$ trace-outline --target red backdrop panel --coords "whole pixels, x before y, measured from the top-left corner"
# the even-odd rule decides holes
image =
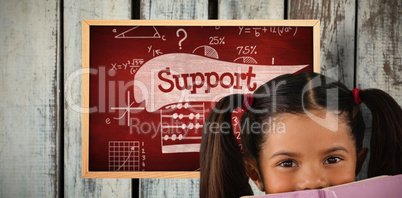
[[[178,170],[182,171],[199,169],[199,146],[201,139],[203,122],[215,103],[224,96],[231,93],[248,93],[253,91],[252,85],[259,85],[282,73],[294,73],[306,70],[313,71],[313,27],[215,27],[115,26],[90,26],[90,103],[89,146],[89,171],[135,171],[148,170],[171,171]],[[235,83],[243,83],[241,87]]]

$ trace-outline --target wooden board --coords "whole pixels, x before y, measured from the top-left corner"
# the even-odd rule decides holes
[[[65,118],[64,128],[64,197],[114,197],[118,196],[125,197],[131,197],[131,180],[107,179],[100,180],[92,179],[82,179],[81,152],[81,114],[80,110],[81,106],[81,51],[81,37],[82,33],[81,26],[81,21],[85,19],[130,19],[131,13],[131,1],[125,0],[95,1],[97,0],[83,1],[76,0],[74,1],[64,1],[64,68],[65,94],[66,102],[64,108],[64,120]]]
[[[355,38],[355,1],[349,0],[334,1],[312,0],[289,0],[288,9],[288,19],[313,19],[320,20],[321,32],[320,31],[321,39],[321,59],[320,64],[322,73],[328,76],[341,81],[349,88],[352,89],[354,85]]]
[[[398,103],[402,105],[402,71],[401,52],[402,41],[401,37],[402,27],[402,16],[401,14],[402,2],[398,0],[387,1],[380,3],[374,0],[359,2],[358,7],[358,17],[357,63],[357,88],[378,88],[383,90],[395,98]]]
[[[60,92],[64,92],[64,86],[58,87],[60,64],[60,58],[64,58],[64,80],[81,67],[81,19],[129,19],[133,14],[144,19],[207,19],[209,2],[218,1],[214,10],[219,10],[219,19],[274,19],[282,17],[292,19],[321,19],[322,35],[327,34],[321,44],[321,68],[324,73],[335,76],[336,72],[328,73],[328,69],[340,66],[338,73],[340,79],[352,89],[354,82],[359,88],[377,87],[389,92],[401,104],[401,54],[400,50],[401,14],[401,2],[397,0],[385,1],[352,1],[348,0],[334,1],[315,0],[299,1],[292,0],[284,1],[233,1],[219,0],[201,1],[187,0],[155,1],[148,0],[138,3],[142,8],[132,9],[130,0],[121,1],[113,0],[97,2],[64,1],[64,6],[54,2],[40,1],[32,2],[26,1],[0,1],[0,28],[2,26],[0,54],[0,112],[0,183],[0,197],[131,197],[131,180],[111,179],[81,179],[81,154],[79,150],[81,146],[81,115],[65,105],[65,115],[61,115],[57,106],[62,105],[57,103]],[[198,197],[199,179],[141,179],[141,197],[153,196],[176,197],[180,195],[187,197]],[[73,83],[72,99],[76,105],[81,106],[80,75]],[[65,171],[57,162],[58,154],[64,150],[59,147],[65,147]],[[65,145],[60,145],[58,139],[60,126],[65,132]],[[60,36],[60,25],[65,29],[63,41],[57,40]],[[283,6],[273,10],[271,3],[276,3]],[[60,180],[59,171],[64,172],[64,182]],[[64,26],[60,15],[60,11],[64,12]],[[57,123],[64,116],[65,123]],[[140,10],[141,13],[131,13],[132,10]],[[63,48],[65,57],[61,53],[59,48]],[[62,191],[66,192],[61,195],[57,194]]]
[[[1,1],[0,10],[0,25],[1,29],[0,38],[1,43],[0,52],[0,157],[0,197],[57,197],[58,193],[57,171],[58,167],[57,138],[57,99],[59,92],[57,88],[57,73],[60,67],[58,54],[59,48],[59,3],[55,1],[27,1]]]
[[[208,1],[186,0],[177,0],[161,1],[143,0],[141,2],[140,19],[167,20],[188,20],[195,19],[199,20],[204,19],[208,19]]]
[[[140,188],[141,188],[140,197],[184,197],[188,198],[193,197],[199,197],[199,179],[141,179]]]
[[[250,20],[255,19],[260,20],[264,19],[268,19],[272,20],[279,19],[279,20],[284,19],[284,6],[285,8],[284,2],[286,1],[270,0],[263,1],[259,0],[219,0],[218,3],[218,19],[237,19],[235,20],[244,19]]]
[[[397,101],[399,105],[402,105],[402,73],[401,50],[402,42],[401,38],[402,26],[402,17],[401,13],[402,3],[400,0],[385,1],[381,2],[373,0],[367,1],[359,1],[358,5],[357,16],[358,21],[357,24],[357,53],[356,57],[357,61],[356,70],[356,87],[361,89],[372,88],[378,88],[390,94]],[[370,111],[363,105],[362,107],[366,128],[364,140],[364,146],[369,148],[370,143],[371,119]],[[362,171],[366,172],[368,166],[368,158],[363,166]],[[366,174],[360,174],[359,179],[367,178]]]

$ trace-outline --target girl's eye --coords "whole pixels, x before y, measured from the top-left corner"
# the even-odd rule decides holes
[[[342,160],[340,159],[342,158],[336,157],[331,157],[327,158],[327,160],[323,163],[326,164],[332,164],[337,163]]]
[[[286,161],[282,161],[279,165],[283,167],[297,167],[296,163],[292,161],[288,160]]]

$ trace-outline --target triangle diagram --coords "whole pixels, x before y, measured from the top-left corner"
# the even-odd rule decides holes
[[[160,34],[154,26],[135,26],[137,27],[130,28],[130,29],[115,36],[115,38],[161,38]]]

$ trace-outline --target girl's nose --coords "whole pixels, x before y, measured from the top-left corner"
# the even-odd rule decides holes
[[[321,172],[319,168],[309,167],[311,168],[307,168],[301,173],[296,186],[297,190],[320,189],[329,186],[328,180],[323,172]]]

